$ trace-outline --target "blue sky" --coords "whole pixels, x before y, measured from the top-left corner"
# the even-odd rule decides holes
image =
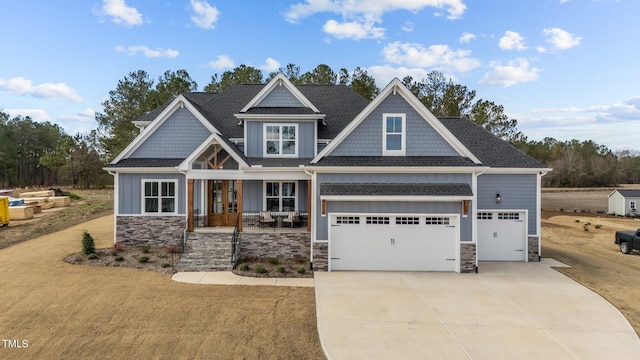
[[[593,140],[614,150],[627,149],[640,150],[637,140],[640,129],[640,72],[639,67],[640,1],[630,0],[228,0],[67,0],[45,1],[0,1],[2,45],[0,60],[0,109],[12,115],[28,115],[36,120],[57,123],[69,133],[95,129],[94,113],[102,110],[101,104],[121,79],[131,71],[143,69],[155,79],[167,70],[185,69],[198,84],[199,91],[209,83],[211,76],[244,64],[262,69],[265,75],[291,62],[299,66],[304,73],[323,63],[334,69],[363,67],[377,80],[378,87],[382,88],[394,77],[412,76],[418,80],[434,69],[477,92],[477,97],[503,105],[507,114],[519,121],[519,129],[532,140],[540,140],[547,136],[562,140]]]

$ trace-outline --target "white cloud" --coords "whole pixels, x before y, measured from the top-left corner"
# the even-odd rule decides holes
[[[372,66],[366,69],[368,74],[372,76],[376,81],[376,85],[380,87],[384,87],[394,78],[402,79],[407,76],[411,76],[415,80],[419,81],[422,79],[427,78],[428,71],[422,68],[410,68],[401,66],[399,67],[394,67],[390,65],[385,65],[381,66]]]
[[[87,108],[83,110],[74,115],[60,116],[59,118],[64,120],[68,120],[81,123],[91,123],[95,122],[95,111],[91,108]]]
[[[216,70],[221,70],[235,68],[235,64],[232,59],[225,55],[218,55],[215,61],[210,61],[208,64],[209,67]]]
[[[410,11],[416,13],[426,7],[430,7],[447,11],[449,19],[458,19],[464,14],[466,7],[462,0],[352,0],[348,1],[330,0],[305,0],[305,2],[291,5],[284,15],[286,20],[292,23],[297,23],[302,19],[318,13],[328,12],[342,15],[342,21],[330,20],[325,23],[323,30],[328,34],[341,39],[351,39],[380,38],[384,37],[384,28],[374,26],[382,23],[382,18],[385,13],[401,10]],[[412,29],[414,26],[406,27],[402,30]]]
[[[136,46],[130,46],[126,47],[122,46],[117,46],[116,49],[117,52],[127,53],[127,54],[132,56],[141,53],[148,58],[175,58],[179,55],[179,51],[171,49],[162,49],[158,48],[156,49],[152,49],[146,46],[142,45]]]
[[[559,3],[559,4],[563,4],[568,2],[571,0],[560,0]]]
[[[637,145],[637,134],[640,130],[640,96],[612,104],[592,106],[580,108],[576,107],[532,109],[516,116],[521,130],[531,139],[539,140],[550,136],[561,141],[576,139],[581,141],[592,140],[613,150],[632,149],[640,150],[640,146]],[[622,133],[619,129],[625,129]]]
[[[389,44],[383,49],[383,53],[385,61],[395,64],[404,65],[410,67],[417,67],[437,69],[441,71],[458,72],[467,72],[481,65],[478,61],[470,57],[470,51],[466,50],[455,50],[451,49],[446,45],[432,45],[425,49],[424,45],[408,43],[395,42]]]
[[[547,37],[547,41],[556,49],[561,50],[565,50],[576,46],[580,44],[582,38],[574,35],[562,29],[558,28],[551,28],[547,29],[544,29],[543,32]]]
[[[467,8],[463,0],[355,0],[347,1],[325,0],[307,0],[303,3],[298,3],[290,6],[289,10],[285,14],[286,21],[297,23],[301,19],[322,12],[331,12],[341,14],[344,16],[373,16],[378,18],[385,13],[400,10],[407,10],[415,13],[426,7],[432,7],[441,10],[447,10],[449,20],[459,18],[463,15]]]
[[[414,28],[414,23],[410,21],[406,21],[401,28],[403,31],[408,32],[413,32]]]
[[[46,83],[33,86],[31,79],[30,81],[22,77],[15,77],[7,80],[0,79],[0,89],[9,92],[20,95],[30,95],[38,98],[53,99],[64,99],[79,103],[84,100],[77,94],[75,90],[64,83]]]
[[[211,5],[205,1],[191,0],[191,5],[193,12],[191,16],[191,20],[199,27],[205,29],[214,29],[219,16],[221,13],[216,7]]]
[[[476,35],[472,34],[473,33],[464,32],[460,38],[459,37],[459,42],[462,43],[468,43],[472,40],[474,40],[476,39]]]
[[[485,75],[479,82],[480,85],[498,86],[509,87],[519,83],[523,83],[536,80],[541,69],[530,67],[529,62],[522,57],[504,64],[497,62],[490,62],[491,72],[485,74]]]
[[[258,67],[262,70],[266,72],[274,72],[280,69],[280,63],[274,59],[272,58],[267,58],[265,64]]]
[[[34,121],[39,122],[43,122],[50,121],[51,117],[47,113],[47,112],[41,109],[35,109],[17,108],[15,109],[2,109],[2,111],[8,114],[12,117],[22,116],[24,117],[28,116]]]
[[[344,22],[340,23],[334,20],[328,20],[323,27],[324,32],[339,39],[353,39],[355,40],[371,38],[382,38],[384,35],[384,28],[375,27],[373,22],[365,23],[360,23],[356,21],[350,22]]]
[[[94,13],[101,15],[109,15],[114,23],[128,27],[136,25],[141,25],[143,22],[142,15],[138,12],[136,8],[128,6],[127,5],[124,0],[103,0],[103,7],[99,10],[94,10]]]
[[[504,36],[499,40],[499,47],[503,50],[523,50],[527,49],[524,42],[524,38],[517,32],[510,31],[506,31]]]

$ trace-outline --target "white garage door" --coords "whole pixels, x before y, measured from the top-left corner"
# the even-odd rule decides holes
[[[459,229],[458,216],[426,215],[350,215],[330,215],[330,270],[393,270],[416,271],[455,271],[456,245]]]
[[[477,217],[478,244],[477,255],[479,261],[526,261],[526,225],[525,212],[491,211],[479,211]]]

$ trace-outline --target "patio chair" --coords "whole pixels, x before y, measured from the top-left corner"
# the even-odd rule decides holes
[[[296,227],[300,225],[300,217],[298,212],[289,212],[287,216],[282,219],[283,224],[292,228],[296,225]]]
[[[263,211],[262,210],[259,214],[259,224],[261,227],[267,225],[274,227],[275,227],[276,223],[276,219],[271,216],[271,212]]]

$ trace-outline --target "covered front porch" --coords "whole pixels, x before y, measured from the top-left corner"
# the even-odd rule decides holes
[[[210,233],[231,231],[235,228],[237,232],[310,232],[312,223],[311,218],[311,180],[283,180],[274,181],[270,180],[216,179],[187,179],[187,232],[206,232]]]

